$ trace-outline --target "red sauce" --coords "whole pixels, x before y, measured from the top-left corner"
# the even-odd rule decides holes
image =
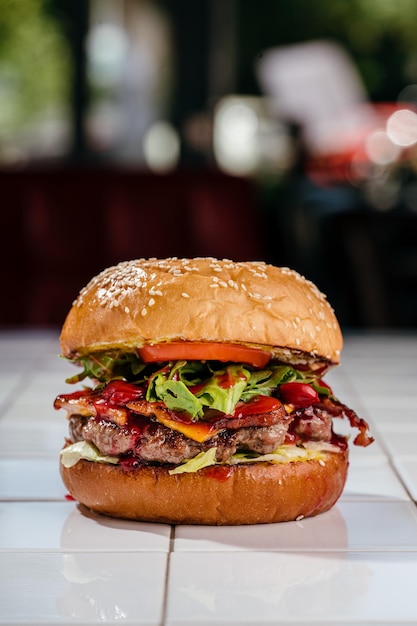
[[[297,435],[293,433],[287,432],[285,436],[284,444],[288,445],[289,444],[296,444],[296,443],[298,439]]]
[[[145,392],[143,388],[136,385],[119,380],[120,381],[113,381],[106,385],[101,394],[101,398],[98,402],[107,404],[112,407],[125,406],[128,402],[143,398],[145,394]]]
[[[230,466],[221,466],[215,465],[205,469],[205,475],[216,480],[220,482],[224,482],[230,478],[233,474],[234,468]]]
[[[132,470],[138,467],[143,465],[139,459],[133,456],[128,456],[120,458],[118,466],[122,469],[127,471]]]
[[[236,376],[231,373],[227,368],[225,373],[216,375],[216,381],[218,385],[222,388],[227,389],[232,388],[236,383]],[[239,380],[243,380],[246,381],[246,377],[242,373],[239,377]]]
[[[233,417],[236,418],[243,417],[246,415],[253,415],[271,412],[271,411],[279,409],[282,405],[282,403],[279,399],[267,396],[260,395],[255,397],[254,399],[246,403],[238,403],[235,410]]]

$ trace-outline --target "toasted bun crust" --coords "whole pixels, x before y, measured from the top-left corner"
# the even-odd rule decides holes
[[[63,356],[75,356],[88,352],[111,348],[133,349],[145,344],[176,340],[242,343],[275,349],[278,358],[285,349],[309,360],[338,364],[342,347],[342,337],[339,325],[332,309],[326,299],[313,284],[289,268],[279,268],[260,262],[235,262],[210,258],[190,259],[143,259],[124,262],[105,270],[89,282],[79,295],[68,315],[61,332],[61,347]]]
[[[167,470],[162,467],[145,466],[138,469],[124,470],[117,466],[80,460],[74,467],[66,468],[61,464],[61,475],[68,490],[75,499],[93,511],[113,517],[174,524],[233,525],[270,523],[294,520],[298,518],[314,516],[331,508],[340,496],[346,480],[348,465],[348,451],[338,453],[326,453],[321,460],[298,461],[281,464],[256,463],[225,468],[221,467],[218,475],[209,468],[198,472],[169,475]]]

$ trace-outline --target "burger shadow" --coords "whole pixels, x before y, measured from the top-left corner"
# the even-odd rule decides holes
[[[313,551],[345,551],[348,545],[348,529],[344,518],[339,508],[335,506],[330,510],[313,517],[305,518],[292,521],[267,524],[234,526],[175,526],[175,542],[179,550],[212,550],[281,551],[292,552]]]
[[[61,548],[68,550],[87,550],[91,552],[104,550],[127,551],[140,550],[147,551],[168,549],[171,533],[171,526],[167,524],[159,524],[115,518],[95,513],[82,504],[77,504],[75,508],[65,522],[61,532]]]
[[[342,513],[337,505],[328,511],[312,517],[286,522],[267,524],[230,526],[180,525],[172,526],[168,524],[120,519],[95,513],[82,504],[78,504],[66,520],[61,533],[61,547],[66,550],[87,550],[91,552],[106,550],[133,551],[168,550],[173,538],[173,549],[180,551],[251,551],[258,552],[275,550],[280,551],[345,551],[348,546],[348,528]]]

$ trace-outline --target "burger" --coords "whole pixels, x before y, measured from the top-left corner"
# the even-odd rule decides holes
[[[340,362],[343,337],[332,307],[316,286],[292,270],[260,262],[237,262],[207,258],[126,260],[101,272],[81,290],[65,320],[60,337],[62,356],[79,368],[66,382],[77,385],[76,391],[56,397],[54,408],[66,410],[69,433],[59,457],[62,480],[73,498],[95,512],[121,518],[176,524],[238,525],[289,521],[320,514],[335,505],[345,485],[348,467],[348,438],[334,430],[335,419],[346,419],[355,432],[354,444],[366,446],[372,442],[367,423],[338,399],[323,378],[326,372]]]

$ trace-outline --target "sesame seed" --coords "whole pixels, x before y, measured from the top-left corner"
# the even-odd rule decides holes
[[[143,316],[146,316],[147,312],[147,309],[144,307],[141,312],[142,317]]]
[[[150,306],[151,307],[155,305],[155,301],[154,298],[150,298],[148,302],[148,306]]]
[[[185,292],[182,292],[182,297],[186,298],[190,298],[189,294]]]
[[[130,310],[128,306],[127,305],[124,309],[124,312],[127,314],[131,313],[130,312]]]

